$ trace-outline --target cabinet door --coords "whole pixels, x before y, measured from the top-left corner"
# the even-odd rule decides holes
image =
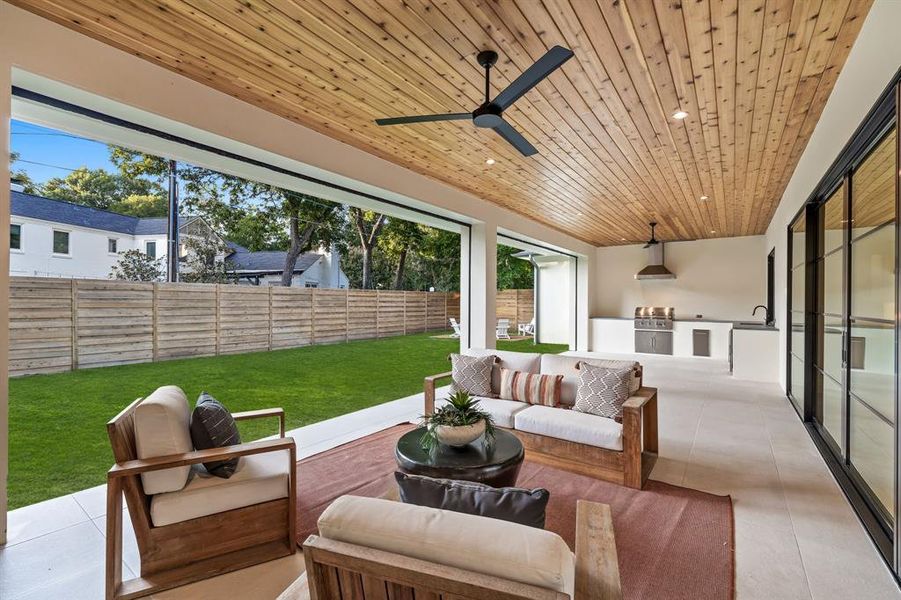
[[[651,353],[654,351],[652,345],[653,333],[641,331],[635,331],[635,351],[639,353]]]
[[[661,332],[662,333],[655,333],[654,352],[660,354],[665,354],[669,355],[673,354],[673,334]]]

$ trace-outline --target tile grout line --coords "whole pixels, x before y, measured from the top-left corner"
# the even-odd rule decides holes
[[[791,526],[793,540],[804,574],[807,593],[808,597],[813,600],[813,594],[810,577],[805,559],[799,543],[797,529],[796,531],[795,520],[791,506],[787,499],[783,477],[773,444],[772,432],[769,425],[769,421],[760,406],[758,397],[754,402],[755,408],[762,418],[767,435],[767,440],[779,483],[780,492]]]

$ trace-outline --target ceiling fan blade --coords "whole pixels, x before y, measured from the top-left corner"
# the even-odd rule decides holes
[[[423,115],[376,119],[376,124],[380,126],[393,125],[424,122],[445,121],[468,120],[472,119],[472,113],[452,113],[448,114],[441,114]]]
[[[505,89],[496,96],[492,103],[503,110],[507,108],[574,55],[571,50],[558,45],[553,47],[543,56],[518,77]]]
[[[501,125],[491,128],[519,151],[524,156],[531,156],[538,152],[536,148],[510,124],[506,121],[502,121]]]

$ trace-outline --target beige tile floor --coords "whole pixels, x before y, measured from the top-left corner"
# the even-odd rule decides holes
[[[647,384],[659,387],[661,457],[652,475],[653,479],[732,496],[735,508],[737,597],[741,599],[901,599],[901,593],[853,513],[778,386],[736,381],[729,377],[724,364],[702,360],[644,357]],[[102,486],[11,512],[9,544],[0,549],[0,598],[7,600],[56,598],[75,599],[102,598],[105,491]],[[157,595],[166,599],[272,599],[304,569],[301,555],[297,555]],[[415,396],[290,432],[297,441],[301,457],[313,454],[420,414],[421,407]],[[126,531],[125,571],[128,576],[139,567],[133,537]]]

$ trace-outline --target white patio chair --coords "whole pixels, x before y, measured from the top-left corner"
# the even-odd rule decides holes
[[[509,334],[510,324],[510,319],[498,319],[496,329],[496,338],[509,340],[511,338]]]
[[[518,331],[519,335],[528,336],[535,336],[535,318],[533,317],[529,323],[521,324],[518,325]]]
[[[461,330],[461,326],[455,318],[450,318],[449,321],[453,331],[451,335],[452,338],[460,338],[462,334]]]

